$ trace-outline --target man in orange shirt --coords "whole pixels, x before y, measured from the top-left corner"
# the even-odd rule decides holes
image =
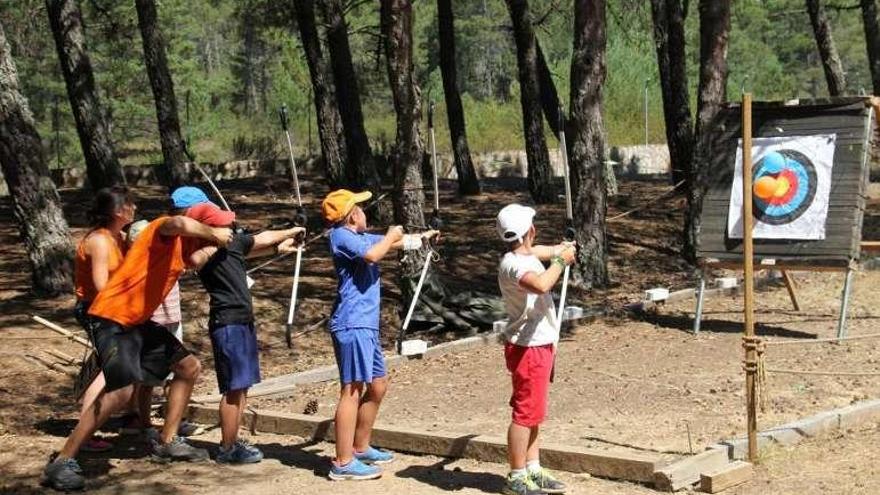
[[[75,456],[83,443],[115,412],[122,409],[130,400],[134,386],[146,377],[163,378],[172,370],[174,377],[169,388],[165,422],[160,439],[154,443],[153,458],[160,461],[200,461],[208,459],[207,450],[194,448],[175,434],[201,369],[200,362],[165,328],[150,321],[150,317],[175,284],[192,252],[209,243],[225,248],[232,239],[232,230],[228,228],[213,228],[185,216],[165,216],[155,220],[147,226],[129,250],[123,262],[94,300],[89,311],[93,321],[96,348],[106,380],[104,392],[81,418],[60,452],[44,468],[42,484],[63,491],[83,489],[86,484]],[[180,207],[176,197],[172,195],[175,207]]]

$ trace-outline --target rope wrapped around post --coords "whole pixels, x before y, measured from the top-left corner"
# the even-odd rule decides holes
[[[742,340],[742,344],[746,357],[743,361],[743,369],[746,373],[755,372],[756,384],[757,401],[762,413],[766,412],[767,404],[765,356],[766,345],[759,336],[743,336]],[[755,356],[754,360],[750,360],[748,356]],[[754,353],[749,352],[754,350]]]

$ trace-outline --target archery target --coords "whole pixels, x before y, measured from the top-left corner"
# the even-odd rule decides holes
[[[753,138],[752,193],[754,224],[753,238],[824,240],[834,151],[835,135]],[[732,186],[728,223],[728,233],[731,238],[742,238],[742,146],[741,141],[737,150],[735,174]]]

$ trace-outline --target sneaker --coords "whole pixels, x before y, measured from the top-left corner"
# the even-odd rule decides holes
[[[171,442],[164,444],[160,441],[155,439],[151,440],[153,453],[151,458],[156,462],[170,462],[174,461],[201,462],[209,459],[208,451],[204,449],[194,447],[188,443],[181,437],[175,436]]]
[[[378,478],[382,476],[382,469],[377,466],[373,466],[365,464],[356,458],[353,458],[347,465],[340,466],[335,463],[331,463],[331,468],[328,476],[330,480],[338,481],[347,480],[368,480]]]
[[[184,420],[180,422],[178,430],[178,435],[182,437],[190,437],[200,435],[205,432],[204,427],[198,425]]]
[[[566,489],[566,485],[562,482],[554,478],[548,470],[542,468],[538,471],[528,473],[528,477],[544,492],[550,494],[554,494],[565,493]]]
[[[59,491],[66,491],[81,490],[85,488],[85,480],[82,474],[82,470],[76,460],[72,458],[61,459],[56,458],[47,463],[44,469],[43,475],[40,481],[41,485],[46,486]]]
[[[220,447],[215,461],[222,464],[247,464],[260,462],[264,457],[262,451],[243,440],[237,440],[230,449],[226,450]]]
[[[541,490],[539,486],[528,476],[522,476],[514,477],[508,476],[505,486],[502,493],[506,495],[546,495],[545,491]]]
[[[83,444],[80,449],[81,451],[86,452],[94,453],[105,452],[112,450],[113,444],[104,440],[92,437]]]
[[[370,446],[366,451],[360,453],[356,451],[354,453],[354,457],[366,464],[383,464],[392,462],[394,458],[393,454],[389,451],[376,449]]]

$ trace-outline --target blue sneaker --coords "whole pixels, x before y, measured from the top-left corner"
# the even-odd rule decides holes
[[[42,485],[52,488],[55,490],[65,492],[84,489],[85,485],[85,481],[82,475],[82,470],[76,460],[72,458],[57,458],[52,460],[45,466],[42,477],[40,481]]]
[[[331,468],[328,476],[330,480],[338,481],[347,480],[368,480],[378,478],[382,476],[382,469],[378,467],[365,464],[355,457],[347,465],[339,466],[335,463],[331,463]]]
[[[247,464],[260,462],[264,457],[262,451],[243,440],[237,440],[228,451],[220,447],[215,461],[222,464]]]
[[[366,451],[362,452],[354,451],[354,457],[366,464],[383,464],[392,462],[394,458],[393,454],[389,451],[376,449],[371,446]]]

